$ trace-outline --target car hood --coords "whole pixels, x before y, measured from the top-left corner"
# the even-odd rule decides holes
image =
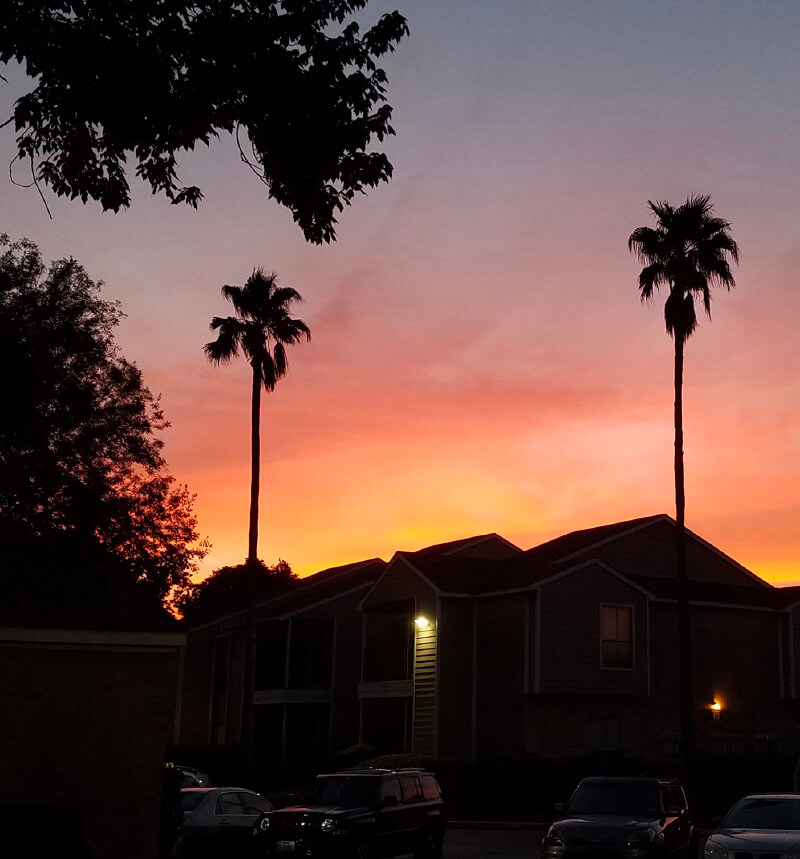
[[[329,806],[314,806],[296,805],[283,808],[279,810],[272,812],[271,815],[274,820],[280,820],[284,818],[292,818],[303,817],[311,819],[316,819],[325,817],[363,814],[373,811],[367,806],[354,808],[331,805]]]
[[[557,820],[553,824],[561,834],[568,839],[613,841],[624,840],[633,832],[659,826],[657,822],[646,818],[634,817],[627,815],[578,815]]]
[[[738,828],[725,828],[716,831],[712,836],[714,842],[726,849],[735,850],[780,852],[796,850],[800,850],[800,833],[796,830],[769,830]]]

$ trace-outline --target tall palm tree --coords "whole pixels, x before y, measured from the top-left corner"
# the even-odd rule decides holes
[[[674,460],[676,527],[676,562],[678,609],[679,689],[681,765],[688,780],[692,774],[695,732],[692,682],[687,563],[686,558],[682,393],[685,344],[698,325],[695,301],[700,300],[709,319],[711,314],[711,286],[721,286],[728,290],[735,286],[729,260],[739,263],[739,248],[729,232],[730,223],[713,215],[713,200],[707,195],[693,195],[677,208],[664,201],[647,201],[656,221],[656,227],[637,227],[628,239],[628,246],[643,266],[639,276],[639,289],[643,303],[650,300],[662,285],[668,290],[664,310],[667,333],[674,339]]]
[[[290,315],[290,305],[303,299],[294,288],[278,286],[275,272],[266,276],[261,268],[256,268],[242,287],[225,285],[221,293],[233,305],[235,316],[213,318],[210,324],[211,331],[217,331],[217,339],[202,347],[210,363],[217,365],[229,362],[242,353],[252,367],[251,418],[251,477],[247,565],[250,571],[250,585],[246,608],[241,735],[244,777],[251,781],[253,772],[253,708],[255,681],[255,600],[256,578],[259,571],[258,548],[258,527],[260,476],[260,423],[261,389],[271,392],[288,367],[285,346],[311,337],[307,324]]]
[[[254,563],[258,561],[258,518],[260,479],[260,420],[261,388],[270,393],[288,368],[285,346],[296,343],[304,337],[310,340],[310,330],[306,324],[290,315],[290,304],[302,301],[300,294],[293,288],[278,286],[275,272],[265,276],[263,269],[256,268],[243,287],[226,285],[222,287],[222,295],[233,304],[236,316],[214,317],[210,324],[211,331],[218,331],[217,339],[203,346],[207,359],[216,365],[229,362],[242,352],[252,367],[251,418],[251,482],[247,561]]]

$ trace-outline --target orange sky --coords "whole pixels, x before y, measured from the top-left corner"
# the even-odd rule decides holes
[[[642,308],[636,290],[638,267],[625,245],[632,228],[648,222],[647,198],[681,202],[690,192],[711,193],[743,250],[735,292],[715,296],[713,323],[704,320],[687,347],[685,409],[688,526],[770,582],[800,582],[800,423],[800,305],[796,286],[800,248],[800,69],[797,65],[800,8],[794,3],[751,4],[745,0],[643,4],[637,0],[552,3],[412,0],[369,5],[370,16],[396,6],[408,16],[412,34],[387,64],[397,137],[387,145],[395,177],[342,215],[337,245],[309,247],[287,213],[269,200],[226,139],[180,163],[183,181],[200,183],[207,196],[199,211],[174,208],[137,186],[131,211],[115,215],[51,197],[52,222],[33,191],[0,185],[0,230],[36,240],[48,259],[74,254],[129,314],[117,336],[125,354],[139,364],[171,421],[165,448],[171,471],[196,493],[201,530],[214,545],[204,570],[243,560],[246,549],[249,453],[249,374],[243,363],[215,370],[201,355],[211,316],[228,313],[218,287],[243,282],[256,264],[275,271],[307,299],[297,312],[312,328],[312,342],[292,348],[289,374],[264,401],[261,555],[270,564],[282,556],[298,573],[492,530],[525,548],[576,528],[672,510],[672,344],[663,331],[661,300]],[[13,74],[0,91],[4,110],[23,88]],[[10,153],[8,129],[0,135],[0,157]]]

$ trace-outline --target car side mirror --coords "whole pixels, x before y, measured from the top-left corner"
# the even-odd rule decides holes
[[[559,814],[560,814],[564,813],[565,803],[561,802],[555,803],[554,810],[554,811]]]
[[[393,795],[388,795],[383,797],[381,801],[381,807],[385,808],[388,807],[393,807],[397,805],[397,797]]]

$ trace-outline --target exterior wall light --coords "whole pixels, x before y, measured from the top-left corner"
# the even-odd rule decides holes
[[[715,698],[709,705],[709,710],[711,715],[711,719],[714,721],[720,720],[722,712],[722,705]]]
[[[425,629],[430,625],[430,621],[425,615],[420,615],[415,618],[414,622],[418,629]]]

